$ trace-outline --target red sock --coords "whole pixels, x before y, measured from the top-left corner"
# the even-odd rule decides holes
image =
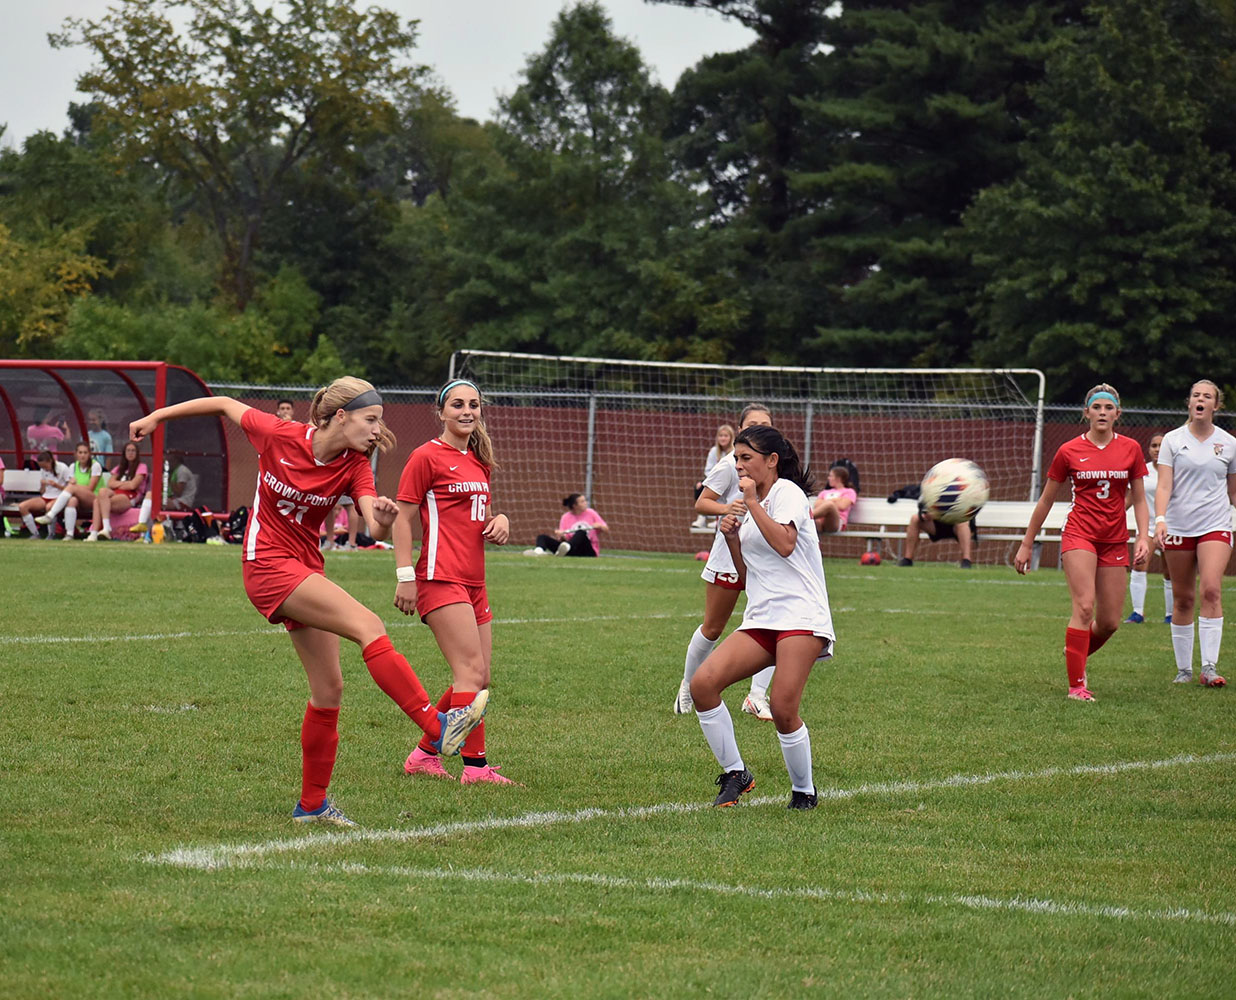
[[[446,690],[435,706],[436,711],[440,713],[446,713],[452,706],[453,686],[449,686]],[[431,739],[436,739],[427,733],[421,738],[418,744],[418,749],[425,753],[432,754],[437,754],[437,750],[431,745]]]
[[[364,647],[363,656],[370,674],[381,689],[432,739],[438,739],[440,735],[440,723],[423,686],[405,658],[395,650],[388,636],[384,635]]]
[[[1066,641],[1065,656],[1070,688],[1085,686],[1086,666],[1091,634],[1089,629],[1078,629],[1066,627]]]
[[[324,801],[335,763],[338,741],[337,723],[339,708],[318,708],[309,703],[306,708],[301,733],[302,757],[302,789],[299,802],[303,809],[310,811],[317,809]]]
[[[461,748],[461,756],[468,758],[485,758],[485,724],[483,720],[467,736]],[[452,708],[467,706],[475,699],[477,692],[453,692],[452,697]]]
[[[1089,631],[1088,650],[1088,655],[1092,654],[1103,646],[1110,637],[1110,634],[1106,636],[1101,637],[1093,631],[1093,625]]]

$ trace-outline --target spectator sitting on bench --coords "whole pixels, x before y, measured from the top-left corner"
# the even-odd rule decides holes
[[[842,465],[835,465],[828,470],[826,488],[819,493],[812,506],[812,516],[820,533],[837,533],[843,531],[847,523],[852,508],[857,499],[857,492],[850,484],[850,470]]]
[[[926,534],[932,543],[952,539],[959,543],[961,550],[960,569],[970,569],[972,565],[972,548],[978,537],[976,518],[954,525],[938,521],[932,518],[920,501],[917,514],[912,515],[908,525],[904,552],[897,565],[901,567],[912,567],[919,540],[920,531]],[[917,484],[912,484],[895,491],[888,499],[891,504],[899,498],[919,500],[922,488]]]
[[[123,447],[120,461],[111,471],[108,485],[100,489],[94,499],[91,528],[86,541],[108,540],[111,536],[111,515],[128,509],[141,502],[148,488],[149,470],[145,463],[141,462],[137,443],[129,440]]]
[[[198,477],[183,463],[184,455],[182,451],[173,449],[168,451],[165,466],[163,504],[163,510],[180,511],[191,511],[195,509],[198,486]],[[142,502],[137,523],[131,529],[134,534],[144,535],[149,527],[152,511],[152,497],[148,490]]]
[[[19,505],[18,511],[22,521],[33,537],[39,537],[39,529],[34,516],[43,514],[50,508],[70,479],[70,470],[66,464],[55,459],[51,451],[45,449],[37,454],[37,465],[40,473],[41,495],[24,500]],[[48,538],[54,537],[54,532],[49,530]]]
[[[82,504],[92,509],[94,498],[103,481],[101,464],[92,457],[91,444],[87,441],[79,441],[75,450],[75,460],[69,469],[71,479],[57,497],[49,510],[44,514],[35,518],[36,523],[43,525],[53,525],[56,517],[64,512],[65,540],[74,539],[79,508]],[[54,529],[49,529],[49,537],[54,536]]]

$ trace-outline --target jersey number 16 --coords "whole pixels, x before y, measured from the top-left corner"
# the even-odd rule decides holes
[[[471,520],[483,522],[485,520],[486,508],[486,497],[482,494],[474,494],[471,498]]]

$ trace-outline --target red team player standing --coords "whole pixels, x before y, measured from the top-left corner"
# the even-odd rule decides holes
[[[485,585],[485,540],[504,545],[510,536],[507,516],[492,514],[489,479],[494,465],[492,445],[482,418],[482,394],[470,380],[458,379],[448,382],[436,395],[436,411],[442,423],[442,434],[413,450],[403,471],[397,492],[398,514],[394,527],[397,584],[394,605],[405,614],[417,613],[430,628],[452,672],[453,682],[437,705],[443,712],[468,705],[489,687],[492,646],[492,617]],[[487,761],[484,724],[476,726],[463,744],[462,783],[514,784]],[[409,755],[404,766],[408,774],[454,780],[441,764],[441,751],[427,735]],[[416,564],[412,565],[413,527],[419,513],[422,532],[421,552]]]
[[[195,416],[226,416],[241,427],[259,455],[258,483],[243,541],[243,579],[251,603],[271,622],[284,624],[305,670],[310,690],[301,733],[303,786],[293,816],[296,821],[355,826],[326,796],[335,761],[338,741],[337,723],[343,684],[339,656],[340,635],[360,645],[367,668],[382,690],[421,728],[439,753],[454,754],[481,720],[488,698],[484,690],[449,712],[438,712],[405,658],[394,649],[379,617],[325,577],[318,541],[319,526],[343,493],[353,498],[375,540],[386,538],[398,510],[393,500],[376,496],[369,456],[375,447],[387,450],[395,440],[383,423],[381,395],[365,380],[343,376],[318,392],[312,401],[309,424],[285,421],[222,395],[166,406],[131,424],[130,435],[135,441],[149,436],[162,421]]]
[[[1066,632],[1065,655],[1070,699],[1093,702],[1086,678],[1087,657],[1100,648],[1118,628],[1123,609],[1125,574],[1129,564],[1126,495],[1130,490],[1137,528],[1133,565],[1143,566],[1149,553],[1149,518],[1144,489],[1145,463],[1136,440],[1115,433],[1114,426],[1120,414],[1119,395],[1111,385],[1101,384],[1088,391],[1082,417],[1090,424],[1086,432],[1061,446],[1054,457],[1041,495],[1014,560],[1016,571],[1025,574],[1030,562],[1033,543],[1063,483],[1072,480],[1072,501],[1062,534],[1061,557],[1072,602],[1072,613]]]

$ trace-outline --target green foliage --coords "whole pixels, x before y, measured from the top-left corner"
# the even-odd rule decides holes
[[[125,163],[149,163],[178,183],[213,227],[224,253],[220,285],[236,307],[245,308],[255,287],[254,257],[265,216],[284,196],[289,174],[302,163],[323,170],[347,168],[357,139],[389,125],[396,94],[415,83],[420,70],[399,62],[414,45],[414,24],[403,25],[396,14],[376,7],[358,10],[347,0],[287,0],[278,14],[246,0],[197,0],[188,6],[183,31],[175,27],[182,0],[128,0],[96,20],[70,19],[52,42],[58,46],[83,45],[98,61],[79,81],[79,89],[96,97],[103,125],[114,134]]]
[[[1095,26],[1060,39],[1045,82],[1035,95],[1045,120],[1021,149],[1025,167],[1014,181],[985,191],[966,219],[968,234],[985,282],[974,312],[984,335],[975,352],[983,360],[1016,356],[1048,372],[1054,392],[1072,398],[1102,374],[1119,384],[1127,398],[1174,403],[1184,380],[1203,374],[1230,384],[1236,374],[1227,346],[1236,293],[1229,252],[1236,235],[1236,176],[1231,118],[1236,86],[1230,55],[1236,48],[1236,20],[1206,3],[1166,0],[1149,3],[1119,1],[1095,8]]]

